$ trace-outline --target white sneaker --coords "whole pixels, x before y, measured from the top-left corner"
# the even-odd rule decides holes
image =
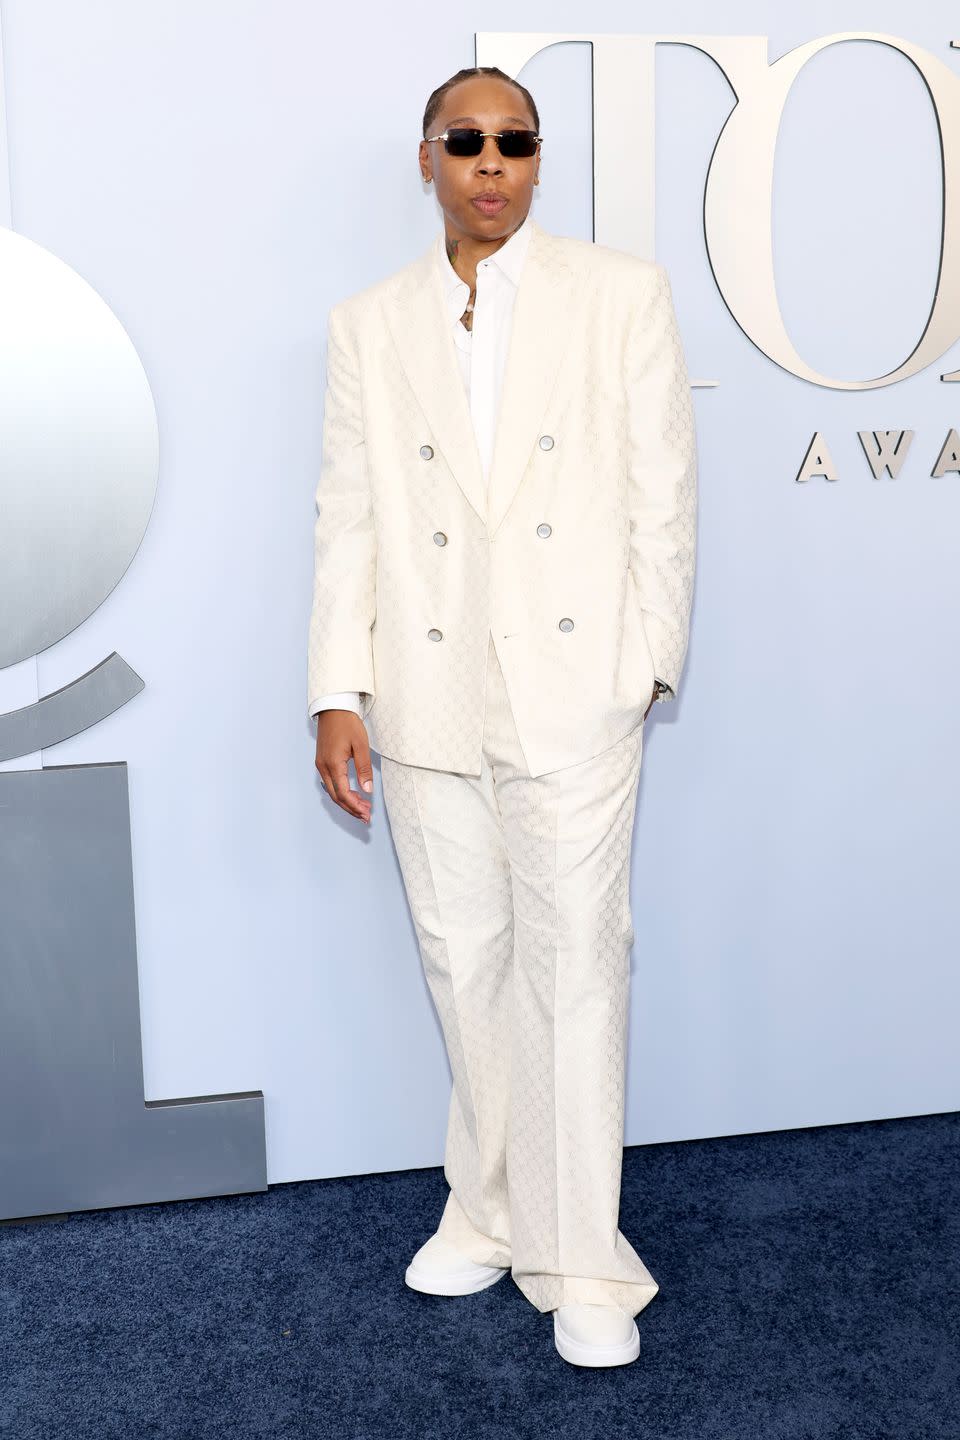
[[[554,1335],[556,1348],[562,1357],[572,1364],[595,1367],[619,1365],[636,1359],[639,1353],[639,1332],[634,1318],[620,1307],[590,1303],[576,1303],[558,1306],[554,1311]]]
[[[463,1254],[443,1237],[434,1233],[417,1251],[405,1271],[405,1283],[415,1290],[434,1295],[455,1296],[478,1292],[494,1284],[508,1273],[509,1267],[492,1266],[479,1264]]]

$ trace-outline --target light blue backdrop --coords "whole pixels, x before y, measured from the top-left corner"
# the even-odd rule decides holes
[[[13,225],[72,264],[109,301],[140,351],[161,417],[161,483],[152,521],[129,574],[86,624],[39,659],[40,692],[55,690],[117,648],[146,680],[146,692],[112,719],[43,755],[47,764],[129,761],[147,1098],[264,1089],[271,1182],[440,1163],[450,1081],[381,801],[379,767],[369,833],[333,808],[318,785],[304,689],[314,490],[319,471],[326,313],[333,303],[420,254],[442,222],[416,167],[420,117],[429,90],[473,57],[474,28],[768,34],[771,58],[817,36],[860,27],[905,35],[960,72],[960,25],[947,3],[775,5],[504,3],[451,11],[433,5],[328,7],[283,0],[142,3],[3,0]],[[960,346],[926,372],[894,387],[842,394],[792,378],[752,346],[717,294],[704,249],[700,207],[710,152],[735,97],[709,58],[684,46],[657,53],[657,258],[669,267],[691,376],[720,382],[695,392],[701,471],[699,568],[690,649],[678,705],[656,708],[647,732],[633,859],[634,949],[628,1144],[951,1110],[959,1105],[956,881],[960,691],[956,662],[958,478],[929,476],[948,428],[960,424],[960,391],[937,378],[960,365]],[[933,298],[940,219],[940,165],[933,114],[918,72],[883,46],[838,45],[807,66],[789,99],[780,132],[774,218],[780,301],[798,351],[828,374],[883,374],[914,348]],[[534,214],[554,232],[591,236],[590,53],[583,44],[544,53],[521,74],[538,99],[546,142]],[[871,479],[857,430],[915,428],[914,446],[898,481]],[[842,479],[793,483],[814,430],[825,432]],[[631,186],[629,136],[624,140],[621,183]]]

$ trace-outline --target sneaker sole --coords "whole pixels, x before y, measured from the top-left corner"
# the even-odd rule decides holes
[[[555,1312],[554,1327],[555,1346],[560,1355],[571,1364],[590,1367],[607,1367],[631,1362],[638,1357],[640,1346],[638,1329],[634,1321],[634,1333],[631,1339],[618,1345],[591,1345],[575,1340],[562,1329]]]
[[[408,1286],[422,1293],[445,1296],[456,1296],[479,1292],[498,1282],[508,1272],[508,1268],[477,1266],[473,1270],[446,1277],[439,1273],[419,1269],[411,1262],[406,1269],[404,1279]]]

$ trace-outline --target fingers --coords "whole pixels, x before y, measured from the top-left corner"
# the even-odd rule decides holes
[[[367,734],[365,727],[361,724],[358,728],[359,732],[353,739],[353,752],[354,764],[358,782],[363,790],[368,793],[372,793],[374,783],[370,749]]]
[[[371,804],[369,799],[351,788],[348,770],[348,755],[330,764],[318,766],[327,792],[331,799],[347,813],[353,817],[369,823]]]
[[[324,732],[329,728],[334,733],[318,735],[316,766],[328,795],[342,809],[353,818],[370,823],[371,802],[367,795],[350,788],[349,761],[353,755],[359,783],[368,782],[372,792],[373,781],[370,751],[365,728],[359,718],[351,714],[348,721],[344,711],[343,718],[336,723],[324,726]]]

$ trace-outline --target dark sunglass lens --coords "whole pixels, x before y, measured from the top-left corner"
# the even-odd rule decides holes
[[[536,132],[525,130],[504,131],[500,138],[500,150],[504,156],[512,158],[529,158],[535,154],[537,145]]]
[[[480,131],[475,129],[455,128],[447,131],[446,149],[449,154],[456,156],[475,156],[480,154],[483,144],[483,139]]]

